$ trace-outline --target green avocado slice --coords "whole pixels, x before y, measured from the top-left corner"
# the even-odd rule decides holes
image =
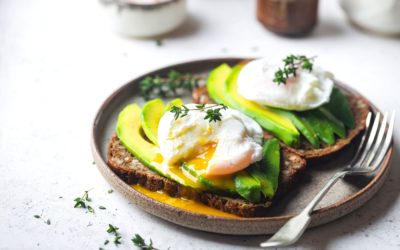
[[[319,110],[309,110],[311,111],[302,112],[301,115],[304,119],[308,121],[308,122],[321,140],[328,145],[333,145],[335,142],[335,138],[333,128],[327,119],[319,113],[317,111]]]
[[[140,117],[140,121],[142,125],[144,133],[145,133],[148,139],[156,145],[158,145],[158,140],[157,142],[158,134],[158,125],[164,110],[164,104],[162,100],[158,98],[147,102],[143,107]]]
[[[206,86],[209,94],[213,99],[216,103],[223,104],[227,105],[225,85],[225,83],[227,80],[232,71],[232,69],[229,65],[225,64],[222,64],[210,72],[207,82]]]
[[[319,148],[319,140],[318,136],[312,127],[307,120],[303,119],[302,117],[297,114],[297,112],[289,111],[275,108],[271,108],[281,115],[291,120],[294,125],[306,139],[314,148]]]
[[[355,123],[354,116],[351,110],[348,100],[344,94],[337,88],[334,88],[330,97],[330,101],[326,104],[323,106],[327,109],[336,117],[341,121],[343,122],[345,126],[351,129],[355,129]]]
[[[239,173],[235,175],[234,180],[236,191],[243,197],[247,200],[251,201],[252,202],[257,202],[260,200],[261,196],[261,185],[259,181],[255,178],[254,178],[246,171],[240,171]]]
[[[197,181],[206,187],[210,190],[227,193],[234,194],[236,193],[235,184],[234,184],[232,176],[209,177],[205,176],[205,172],[206,171],[197,169],[193,164],[185,163],[183,163],[182,166],[183,170],[197,179]]]
[[[325,118],[332,128],[335,134],[339,136],[339,137],[343,139],[346,138],[346,131],[345,126],[342,121],[341,121],[334,116],[331,112],[324,107],[320,107],[319,109],[318,107],[318,112]]]

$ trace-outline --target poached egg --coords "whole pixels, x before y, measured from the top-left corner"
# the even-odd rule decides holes
[[[183,162],[191,164],[196,164],[196,169],[203,170],[206,176],[216,176],[232,174],[246,168],[252,163],[262,160],[262,145],[263,133],[261,127],[253,120],[240,112],[228,108],[220,111],[222,115],[221,121],[211,122],[204,119],[206,113],[196,110],[191,110],[186,116],[176,119],[174,118],[174,114],[170,112],[165,112],[160,120],[158,130],[158,142],[163,160],[163,168],[169,168],[172,166],[180,166]],[[195,109],[195,104],[185,105],[190,109]]]
[[[273,81],[275,72],[278,70],[279,65],[275,64],[264,58],[252,61],[244,66],[238,77],[238,92],[245,98],[256,102],[263,105],[290,110],[302,111],[312,109],[320,106],[328,102],[334,85],[334,78],[332,73],[325,71],[321,67],[314,66],[312,71],[300,69],[296,72],[296,77],[289,77],[286,84],[278,84]]]

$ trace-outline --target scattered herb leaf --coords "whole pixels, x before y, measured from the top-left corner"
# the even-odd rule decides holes
[[[155,41],[157,46],[160,47],[163,45],[163,41],[160,39],[156,39]]]
[[[40,219],[42,217],[39,215],[34,215],[34,218]]]
[[[168,97],[175,96],[185,90],[191,91],[195,88],[198,87],[200,78],[194,76],[190,74],[183,74],[174,70],[170,70],[167,77],[161,77],[158,75],[145,77],[140,83],[140,94],[146,101],[156,96],[161,97]]]
[[[282,84],[286,84],[288,78],[292,76],[296,76],[297,72],[300,68],[303,69],[307,70],[311,72],[313,68],[313,62],[315,57],[307,57],[303,55],[298,55],[296,56],[292,54],[283,59],[284,65],[283,69],[279,68],[275,73],[273,81],[279,85]]]
[[[148,241],[150,241],[149,244],[146,244],[145,240],[138,234],[135,234],[133,238],[131,240],[135,246],[136,246],[144,250],[157,250],[157,249],[153,247],[153,243],[151,239]]]
[[[121,236],[117,235],[116,235],[113,241],[115,245],[119,246],[117,245],[121,244],[121,240],[120,242]]]
[[[108,233],[117,235],[119,234],[118,232],[119,228],[111,224],[109,224],[109,228],[107,230]]]
[[[88,212],[93,213],[95,212],[93,208],[91,206],[87,206],[87,208]]]
[[[74,199],[75,203],[74,208],[83,208],[87,209],[88,212],[93,213],[94,213],[94,209],[91,206],[87,205],[87,202],[91,202],[92,200],[89,196],[89,191],[91,190],[84,191],[84,194],[81,196],[83,197],[78,197]]]
[[[104,245],[107,245],[109,242],[109,240],[105,240]]]
[[[47,219],[45,223],[48,225],[52,224],[51,223],[50,219]]]
[[[107,192],[110,194],[113,193],[113,189],[109,189]]]
[[[188,115],[189,111],[197,111],[204,112],[205,114],[204,119],[209,121],[210,123],[212,122],[221,121],[221,119],[222,115],[220,111],[222,110],[226,110],[227,106],[223,104],[216,104],[207,106],[204,104],[200,104],[195,106],[197,108],[191,108],[191,109],[184,105],[180,106],[181,107],[173,106],[170,110],[170,112],[175,114],[174,115],[175,120],[184,117]]]
[[[99,206],[99,209],[104,210],[107,208],[103,206]]]

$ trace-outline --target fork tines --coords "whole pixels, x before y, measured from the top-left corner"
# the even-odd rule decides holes
[[[395,111],[393,111],[389,118],[387,111],[384,113],[381,119],[382,114],[379,112],[376,113],[373,118],[371,111],[368,115],[366,121],[366,130],[361,141],[360,145],[354,158],[351,164],[352,167],[359,168],[366,168],[370,171],[376,170],[380,165],[386,154],[387,150],[388,150],[392,140],[394,126],[395,116]],[[372,120],[372,126],[370,126]]]

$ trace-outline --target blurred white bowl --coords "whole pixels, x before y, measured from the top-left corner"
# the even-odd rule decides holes
[[[153,37],[167,33],[175,29],[182,24],[186,16],[186,0],[100,0],[100,2],[104,8],[110,20],[112,29],[117,33],[128,36],[141,37]]]
[[[351,22],[364,29],[378,33],[386,35],[400,35],[400,0],[341,0],[341,5],[343,9],[346,13]]]

